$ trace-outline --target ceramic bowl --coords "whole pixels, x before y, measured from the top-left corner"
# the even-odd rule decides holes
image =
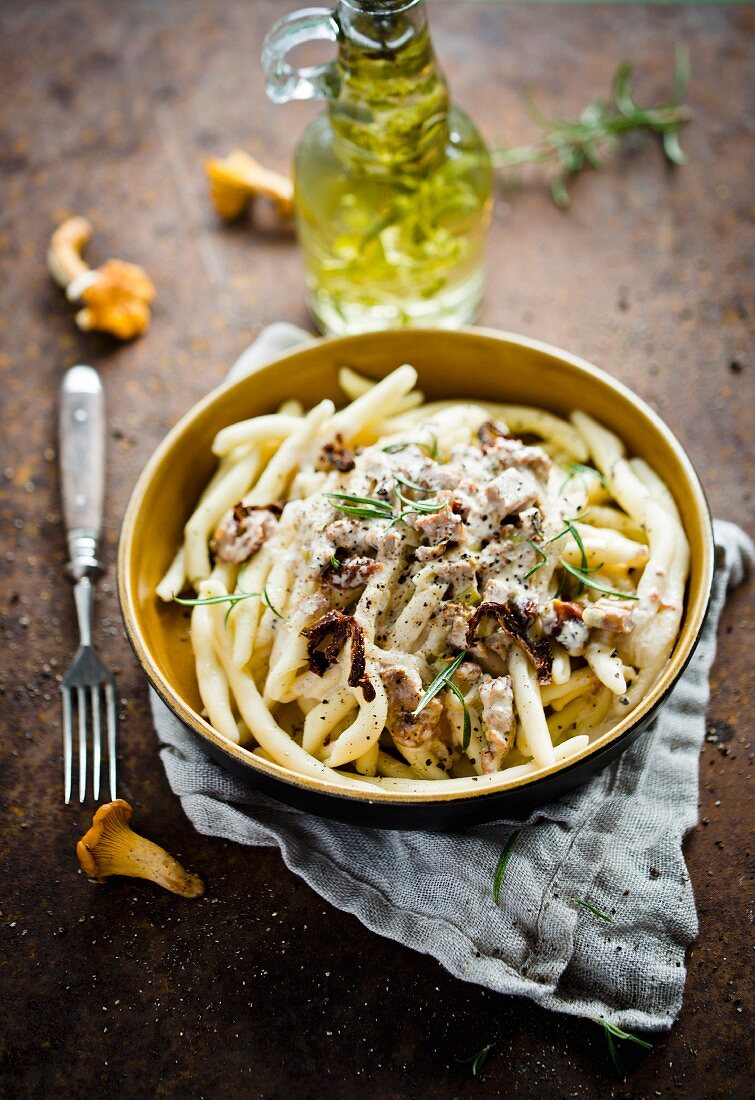
[[[584,782],[624,751],[648,725],[684,670],[698,639],[708,604],[713,568],[711,521],[703,490],[685,451],[659,417],[631,391],[588,362],[550,346],[511,334],[480,329],[456,331],[404,330],[314,341],[286,354],[243,379],[215,390],[181,419],[148,462],[134,490],[123,522],[118,561],[118,587],[124,621],[134,650],[155,690],[210,756],[269,795],[308,812],[360,824],[388,828],[445,829],[522,814]],[[344,403],[337,381],[338,369],[346,364],[377,380],[404,362],[414,364],[427,399],[456,398],[532,404],[566,416],[575,408],[583,409],[621,437],[631,455],[641,456],[664,477],[679,507],[691,549],[691,568],[680,635],[666,670],[638,707],[576,757],[502,788],[462,794],[445,793],[440,782],[426,795],[409,795],[365,786],[354,791],[293,773],[222,739],[202,717],[185,609],[162,603],[154,593],[182,538],[182,528],[215,465],[210,445],[219,429],[241,419],[272,411],[284,400],[295,396],[309,406],[325,397]]]

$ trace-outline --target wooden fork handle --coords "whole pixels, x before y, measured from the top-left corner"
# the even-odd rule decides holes
[[[77,365],[66,371],[61,388],[59,428],[61,488],[64,519],[66,524],[70,559],[68,573],[75,581],[86,575],[95,580],[101,571],[98,554],[103,512],[105,461],[105,416],[103,391],[99,376],[91,366]]]

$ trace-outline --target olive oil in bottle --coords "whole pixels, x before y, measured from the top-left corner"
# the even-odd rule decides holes
[[[269,33],[263,55],[270,97],[277,101],[322,96],[328,99],[328,109],[308,127],[295,155],[294,178],[297,227],[306,267],[308,304],[319,327],[328,333],[350,333],[406,326],[454,327],[474,319],[481,303],[484,286],[484,244],[491,210],[491,168],[487,148],[470,118],[450,103],[447,85],[437,63],[427,27],[424,0],[340,0],[333,12],[311,9],[283,19]],[[336,61],[316,68],[293,70],[284,59],[287,49],[316,36],[338,42]]]

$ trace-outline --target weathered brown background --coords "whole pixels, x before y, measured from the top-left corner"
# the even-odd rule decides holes
[[[701,823],[686,844],[702,924],[680,1021],[648,1057],[626,1054],[633,1071],[626,1085],[614,1080],[600,1029],[452,980],[434,961],[382,940],[324,903],[286,869],[276,851],[249,850],[194,834],[166,785],[147,711],[145,682],[125,641],[113,591],[113,563],[120,516],[142,464],[174,420],[221,378],[230,362],[266,322],[281,318],[304,323],[300,264],[291,238],[263,216],[261,226],[220,227],[207,202],[202,159],[240,144],[283,169],[312,106],[272,107],[264,98],[258,56],[264,30],[295,3],[191,0],[113,2],[2,0],[0,62],[0,317],[3,459],[2,844],[0,1020],[4,1095],[25,1097],[119,1095],[299,1097],[616,1096],[746,1096],[753,1006],[746,1000],[749,740],[747,674],[752,634],[744,592],[734,595],[724,617],[701,775]],[[577,182],[570,213],[556,211],[539,185],[499,197],[490,251],[490,292],[482,321],[540,337],[587,356],[633,386],[667,419],[697,463],[716,515],[751,520],[752,357],[752,193],[753,9],[730,7],[646,8],[432,4],[435,42],[459,101],[474,113],[489,139],[525,140],[532,133],[519,99],[534,84],[544,106],[573,112],[604,89],[621,58],[634,59],[641,98],[661,97],[669,87],[674,45],[689,45],[695,70],[689,99],[696,115],[684,142],[691,164],[675,173],[651,146]],[[62,370],[80,360],[102,369],[110,418],[105,582],[101,585],[97,638],[116,671],[122,700],[121,792],[135,804],[138,826],[167,844],[208,880],[206,899],[189,903],[128,880],[96,888],[77,872],[74,845],[88,814],[61,804],[57,681],[75,645],[70,593],[61,576],[63,549],[55,458],[56,391]],[[89,254],[95,263],[113,255],[144,263],[160,290],[153,326],[146,338],[127,348],[75,332],[69,307],[46,273],[43,256],[51,226],[71,212],[87,213],[98,229]],[[496,1039],[499,1043],[478,1079],[455,1060]]]

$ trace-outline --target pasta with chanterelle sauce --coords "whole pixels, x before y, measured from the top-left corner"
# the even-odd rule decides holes
[[[627,457],[620,439],[579,410],[567,421],[537,408],[451,401],[424,404],[412,366],[402,366],[376,384],[345,368],[339,378],[350,403],[339,411],[326,399],[307,412],[296,402],[221,430],[212,445],[220,464],[185,527],[184,543],[158,589],[159,597],[189,605],[198,684],[208,720],[220,735],[292,771],[343,785],[367,784],[412,795],[502,786],[571,757],[633,710],[658,677],[673,650],[682,614],[690,551],[673,497],[645,461]]]

